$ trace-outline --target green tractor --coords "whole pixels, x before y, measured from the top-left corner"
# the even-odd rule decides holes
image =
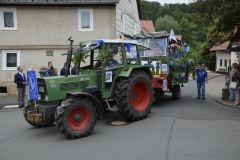
[[[66,67],[66,71],[69,71],[72,55],[79,55],[77,75],[70,75],[60,76],[46,77],[40,76],[37,80],[39,99],[37,103],[31,100],[26,103],[23,112],[26,121],[33,126],[40,127],[51,126],[54,122],[62,134],[72,139],[84,136],[88,136],[93,129],[98,119],[103,118],[103,113],[113,107],[117,108],[120,115],[127,121],[136,121],[145,118],[151,109],[154,98],[154,93],[151,81],[152,75],[148,66],[142,66],[140,58],[140,50],[145,48],[133,40],[97,40],[81,42],[79,48],[75,49],[72,48],[73,41],[69,37],[70,44],[67,54]],[[83,58],[85,62],[83,63]]]

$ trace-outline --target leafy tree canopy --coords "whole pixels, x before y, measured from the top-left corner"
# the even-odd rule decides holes
[[[240,37],[240,15],[239,17],[240,9],[240,1],[238,0],[197,0],[196,4],[198,5],[198,10],[202,15],[202,16],[206,18],[206,23],[213,23],[215,27],[215,33],[226,33],[219,39],[215,39],[217,43],[221,44],[222,43],[229,40],[232,41],[239,41]]]
[[[175,20],[174,19],[172,16],[166,15],[163,17],[159,17],[156,22],[155,27],[155,31],[165,31],[170,32],[171,30],[172,28],[176,34],[177,33],[179,32],[179,25],[177,21]]]

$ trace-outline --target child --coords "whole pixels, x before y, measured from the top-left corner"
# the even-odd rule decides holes
[[[52,70],[54,71],[53,76],[58,76],[58,70],[59,69],[55,68]]]

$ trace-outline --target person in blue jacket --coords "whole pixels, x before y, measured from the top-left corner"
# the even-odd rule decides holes
[[[64,63],[64,67],[60,70],[60,76],[65,76],[66,68],[66,63]],[[70,75],[70,71],[68,69],[68,75]]]
[[[17,67],[18,72],[15,74],[14,79],[14,83],[18,84],[17,85],[18,94],[18,98],[19,108],[23,108],[24,106],[25,97],[26,91],[26,86],[27,82],[25,74],[23,73],[23,69],[20,65],[19,67]]]
[[[197,83],[198,95],[197,99],[203,98],[202,99],[203,101],[205,98],[205,82],[206,80],[208,84],[208,80],[207,73],[204,69],[205,67],[203,63],[201,66],[201,68],[197,68],[196,70],[197,76]],[[201,91],[202,88],[202,93]]]
[[[71,70],[71,75],[76,75],[77,69],[76,65],[74,65]]]

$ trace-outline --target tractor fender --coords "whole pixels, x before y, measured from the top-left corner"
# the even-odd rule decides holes
[[[120,73],[118,76],[121,77],[129,77],[133,71],[140,70],[145,71],[149,76],[151,79],[153,77],[149,67],[147,66],[139,66],[141,67],[136,67],[132,68],[134,67],[129,67],[128,70],[124,70],[121,72]]]
[[[98,115],[98,119],[102,119],[103,117],[103,108],[99,100],[94,96],[88,93],[84,92],[67,92],[66,94],[66,98],[71,97],[69,96],[80,97],[78,98],[84,97],[88,98],[94,105],[96,107]]]

